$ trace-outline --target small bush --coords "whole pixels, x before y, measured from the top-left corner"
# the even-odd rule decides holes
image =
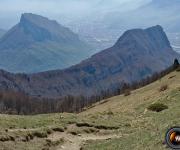
[[[180,72],[180,66],[175,70],[178,72]]]
[[[45,130],[47,131],[47,134],[52,134],[54,132],[52,131],[54,130],[50,129]]]
[[[95,125],[97,126],[93,126],[98,129],[110,130],[119,129],[119,127],[113,126],[99,125]]]
[[[168,85],[162,85],[159,90],[159,92],[160,92],[164,91],[168,89]]]
[[[41,149],[44,150],[50,150],[49,146],[48,148],[47,145],[44,146],[47,146]]]
[[[81,123],[76,123],[76,126],[79,127],[92,127],[94,126],[88,123],[83,122]]]
[[[130,90],[126,90],[124,93],[124,96],[128,96],[131,95],[131,91]]]
[[[15,141],[15,137],[11,136],[9,136],[10,140],[11,141]]]
[[[47,133],[48,132],[36,131],[33,133],[33,136],[40,138],[46,138],[48,136]]]
[[[75,124],[79,127],[93,127],[97,129],[101,129],[108,130],[118,129],[120,127],[113,126],[99,125],[94,125],[87,123],[77,123]]]
[[[107,113],[107,115],[114,115],[114,114],[110,108]]]
[[[54,131],[57,132],[64,132],[64,128],[60,127],[56,127],[51,129]]]
[[[155,111],[156,112],[160,112],[166,109],[168,109],[168,106],[161,103],[153,103],[155,104],[151,104],[148,108],[148,110]]]
[[[171,79],[177,76],[175,75],[171,76],[167,79]]]
[[[74,131],[71,131],[70,134],[74,135],[78,135],[78,132]]]
[[[0,141],[2,142],[11,141],[15,141],[15,138],[12,136],[6,135],[2,135],[4,136],[0,136]]]
[[[32,133],[28,133],[27,135],[31,141],[32,140],[34,139],[34,135]]]
[[[1,136],[0,139],[1,142],[9,141],[9,137],[5,136]]]

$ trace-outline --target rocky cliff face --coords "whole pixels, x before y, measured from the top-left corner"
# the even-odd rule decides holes
[[[0,72],[0,85],[1,89],[9,89],[13,90],[22,91],[28,94],[33,96],[52,97],[58,97],[63,96],[68,94],[73,95],[79,95],[81,94],[86,96],[99,93],[103,90],[115,88],[125,82],[127,83],[131,83],[142,79],[153,74],[153,73],[162,71],[168,67],[172,64],[175,58],[179,58],[179,55],[175,52],[172,49],[166,35],[161,26],[155,26],[144,30],[138,29],[130,30],[124,33],[118,40],[113,47],[102,51],[94,55],[90,58],[83,61],[81,63],[64,70],[58,70],[34,74],[28,75],[8,74],[10,73]]]
[[[11,29],[1,38],[0,43],[0,68],[13,72],[28,72],[28,73],[44,71],[55,69],[61,69],[72,65],[78,63],[83,59],[89,57],[92,53],[89,46],[80,40],[78,36],[67,28],[59,24],[55,21],[38,15],[26,13],[22,15],[19,23]]]

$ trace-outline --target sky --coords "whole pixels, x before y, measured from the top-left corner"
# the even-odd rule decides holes
[[[34,13],[48,17],[51,19],[54,19],[60,22],[67,22],[76,19],[84,17],[87,17],[85,16],[91,14],[93,15],[100,12],[101,13],[111,11],[117,11],[121,12],[126,11],[137,8],[142,5],[150,1],[151,0],[0,0],[0,28],[7,29],[8,29],[14,25],[18,22],[22,13]]]

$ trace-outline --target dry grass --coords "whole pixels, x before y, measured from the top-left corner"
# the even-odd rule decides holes
[[[95,142],[96,141],[87,142],[83,149],[87,150],[91,150],[98,149],[98,150],[109,149],[113,150],[120,149],[132,149],[143,150],[147,148],[151,150],[164,150],[165,148],[163,144],[164,135],[168,128],[179,125],[180,121],[179,117],[180,113],[179,109],[180,105],[180,94],[179,90],[180,86],[180,73],[174,72],[159,80],[149,85],[139,89],[131,92],[131,95],[127,96],[116,96],[106,100],[109,102],[100,105],[97,103],[95,107],[90,109],[84,112],[79,115],[87,119],[89,123],[94,122],[97,124],[109,125],[107,124],[115,125],[120,127],[118,131],[125,134],[123,137],[124,138],[99,141]],[[158,105],[158,111],[148,111],[148,107],[152,104],[156,104],[158,103],[163,105]],[[113,110],[113,115],[107,117],[105,112],[109,109]],[[158,87],[162,88],[163,92],[159,92]],[[159,108],[164,108],[162,112],[159,112]],[[96,119],[99,122],[95,122]],[[168,107],[168,109],[164,109]]]
[[[113,110],[113,112],[119,112],[117,113],[124,112],[128,112],[130,113],[135,111],[135,108],[139,106],[144,104],[148,104],[147,106],[155,101],[156,101],[161,98],[165,97],[172,91],[180,87],[180,73],[174,72],[161,79],[161,81],[157,81],[153,83],[139,89],[130,92],[132,94],[126,97],[123,95],[117,96],[107,99],[106,98],[106,103],[102,104],[96,103],[93,108],[87,110],[79,114],[79,116],[87,116],[91,114],[101,113],[106,111],[109,109]],[[158,88],[162,86],[163,85],[168,85],[168,88],[167,88],[165,93],[161,92],[159,92]],[[176,76],[173,78],[168,78],[172,76]]]

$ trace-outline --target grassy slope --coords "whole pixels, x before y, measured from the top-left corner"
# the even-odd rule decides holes
[[[27,133],[32,132],[32,130],[42,131],[46,131],[54,127],[64,127],[67,132],[72,132],[82,133],[84,130],[84,128],[89,129],[88,127],[78,127],[69,128],[70,125],[76,125],[73,123],[85,123],[94,126],[90,128],[98,130],[98,134],[113,134],[122,135],[115,138],[111,138],[107,140],[92,140],[84,142],[82,147],[86,150],[96,150],[94,149],[103,150],[113,150],[122,149],[126,150],[133,149],[141,150],[147,149],[158,150],[165,149],[165,145],[162,144],[164,139],[165,133],[168,128],[172,126],[176,126],[180,125],[180,109],[180,72],[173,72],[165,77],[147,86],[132,92],[131,95],[125,97],[123,95],[110,98],[100,103],[95,104],[94,106],[79,114],[52,114],[32,116],[16,116],[0,115],[0,135],[10,135],[14,137],[18,136],[19,137],[24,137]],[[28,142],[23,142],[18,138],[15,143],[15,149],[32,149],[36,150],[41,149],[47,144],[46,138],[37,138]],[[156,102],[160,102],[164,104],[168,105],[168,109],[158,113],[149,111],[146,108],[151,104]],[[15,142],[9,141],[7,142],[0,142],[0,150],[4,148],[15,150],[12,146]],[[159,89],[161,86],[167,84],[168,88],[166,91],[160,92]],[[54,146],[48,149],[55,149],[58,147]],[[113,128],[113,130],[106,130],[106,128]],[[102,132],[100,128],[104,128]],[[8,132],[4,131],[8,128]],[[17,130],[19,128],[21,132]]]
[[[166,130],[170,127],[180,125],[180,109],[179,111],[180,105],[180,72],[174,72],[160,80],[143,88],[139,89],[135,91],[128,97],[120,96],[110,98],[108,102],[104,103],[82,113],[82,115],[86,115],[90,116],[91,115],[96,116],[99,123],[102,122],[106,124],[121,126],[118,132],[124,134],[123,138],[108,140],[110,141],[93,142],[89,142],[92,144],[87,144],[86,149],[93,149],[91,150],[98,149],[102,149],[102,150],[106,149],[110,150],[115,149],[113,150],[120,149],[128,149],[126,150],[133,149],[141,150],[147,149],[158,150],[165,149],[162,143],[163,143]],[[168,105],[169,109],[163,111],[158,113],[149,111],[146,108],[151,104],[156,102],[160,102],[164,104]],[[101,113],[110,110],[114,114],[106,120],[104,115]],[[160,87],[166,84],[170,87],[166,91],[162,92],[158,92]],[[168,78],[171,77],[171,79]]]

